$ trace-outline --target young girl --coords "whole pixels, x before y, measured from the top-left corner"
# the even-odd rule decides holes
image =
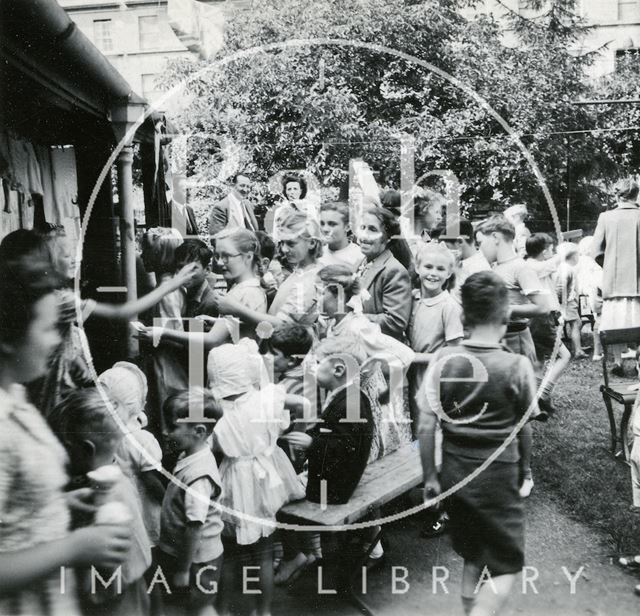
[[[170,392],[185,389],[188,381],[185,363],[175,347],[161,343],[148,355],[149,369],[145,372],[150,376],[149,391],[150,429],[158,438],[164,431],[165,423],[162,411],[162,404]],[[157,227],[148,230],[144,235],[142,241],[142,259],[147,273],[155,273],[157,284],[162,285],[173,278],[175,259],[175,250],[183,241],[182,237],[176,229]],[[182,290],[178,289],[164,296],[154,309],[154,323],[159,320],[162,328],[183,331],[182,317],[185,306],[185,297]]]
[[[225,296],[219,300],[219,313],[237,316],[241,321],[253,324],[254,327],[263,322],[276,326],[284,322],[293,321],[308,325],[315,323],[318,315],[317,311],[315,287],[316,274],[319,268],[317,261],[322,253],[322,238],[318,222],[308,218],[301,212],[293,211],[288,214],[281,225],[279,239],[282,257],[293,270],[280,286],[267,313],[249,308],[233,297]]]
[[[409,442],[411,437],[409,414],[404,406],[404,371],[411,365],[415,354],[405,345],[380,331],[380,327],[367,319],[363,313],[360,284],[358,276],[352,273],[348,265],[330,265],[321,269],[318,274],[320,286],[322,316],[329,319],[326,335],[328,339],[338,338],[348,334],[359,338],[367,355],[367,364],[361,377],[361,387],[369,398],[374,422],[374,435],[369,460],[373,461]],[[379,398],[389,390],[381,365],[388,371],[395,370],[388,404],[382,404]]]
[[[14,614],[74,616],[80,614],[75,595],[73,573],[62,567],[116,567],[123,561],[130,546],[130,532],[122,526],[93,526],[70,532],[70,507],[88,509],[81,499],[91,497],[91,490],[63,493],[68,478],[65,471],[66,453],[38,410],[27,401],[21,384],[36,379],[45,373],[49,356],[60,342],[57,330],[57,310],[54,290],[58,282],[46,262],[26,260],[0,263],[0,518],[3,524],[0,539],[0,613]],[[66,582],[66,593],[60,593],[61,571]]]
[[[502,607],[524,562],[524,507],[519,492],[519,449],[514,435],[519,422],[534,404],[535,386],[533,367],[527,358],[502,349],[500,345],[508,321],[509,301],[505,283],[494,272],[480,272],[470,276],[460,290],[468,338],[456,348],[444,347],[434,355],[420,398],[420,445],[424,476],[425,499],[430,499],[457,485],[462,485],[448,499],[449,526],[454,548],[464,559],[462,598],[465,613],[474,616],[496,615]],[[435,437],[438,422],[443,432],[443,457],[440,477],[436,474]],[[464,481],[494,454],[498,456],[470,482]]]
[[[432,354],[442,347],[456,345],[462,340],[464,334],[461,318],[461,308],[448,291],[449,286],[453,284],[455,261],[454,257],[444,244],[424,243],[417,249],[415,265],[421,283],[420,298],[414,305],[408,331],[409,342],[412,349],[422,355],[422,362],[428,362]],[[412,384],[412,419],[417,425],[417,413],[415,409],[415,395],[420,389],[426,371],[426,367],[416,367]]]
[[[578,305],[579,300],[577,288],[577,276],[576,267],[578,263],[579,255],[577,246],[569,241],[558,245],[558,254],[562,259],[558,272],[557,288],[559,297],[562,304],[563,321],[568,325],[573,349],[573,359],[582,359],[587,356],[582,349],[581,338],[582,321],[579,314]]]
[[[147,380],[145,374],[134,364],[127,362],[117,362],[114,366],[101,374],[98,378],[99,383],[106,389],[108,394],[120,404],[121,418],[128,430],[117,450],[117,460],[125,475],[134,482],[141,500],[144,523],[152,546],[157,545],[159,538],[161,505],[164,494],[164,487],[160,475],[162,451],[157,439],[148,431],[143,429],[147,424],[145,410],[147,391]]]
[[[215,252],[213,258],[218,264],[228,286],[227,301],[236,302],[248,310],[263,314],[267,309],[266,294],[260,283],[261,263],[260,245],[254,232],[240,228],[232,228],[221,232],[215,236]],[[204,334],[166,329],[159,330],[147,329],[145,334],[150,337],[160,336],[165,340],[174,340],[187,345],[190,339],[203,340],[205,351],[228,342],[236,342],[238,338],[256,338],[255,324],[247,321],[241,321],[238,328],[237,320],[233,323],[212,319],[202,315],[203,319],[212,320],[214,324],[210,331]]]
[[[221,402],[224,414],[214,427],[214,446],[225,455],[219,470],[224,491],[219,504],[229,509],[223,510],[225,557],[248,559],[251,565],[260,566],[257,608],[259,615],[270,614],[273,588],[273,559],[271,537],[275,528],[268,523],[275,521],[276,512],[288,501],[304,498],[304,491],[286,454],[277,445],[277,439],[289,425],[289,414],[285,409],[285,403],[303,402],[299,396],[286,395],[283,387],[271,384],[263,386],[266,376],[263,360],[254,341],[243,338],[237,345],[226,344],[212,349],[208,359],[209,386]],[[220,604],[222,614],[229,613],[230,586],[235,578],[234,567],[227,565],[223,571]]]
[[[457,345],[462,339],[464,334],[461,319],[461,307],[448,291],[454,280],[455,257],[445,244],[421,243],[417,248],[415,265],[420,284],[420,298],[414,305],[408,331],[409,345],[418,355],[410,380],[410,403],[412,422],[416,435],[418,424],[418,402],[416,397],[420,391],[426,371],[426,367],[435,352],[444,346]],[[428,538],[444,533],[447,516],[444,511],[433,510],[426,513],[422,536]],[[438,452],[440,448],[440,433],[437,439]]]

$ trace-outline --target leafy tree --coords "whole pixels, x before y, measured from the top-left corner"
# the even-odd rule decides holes
[[[284,169],[307,169],[327,185],[338,185],[347,179],[349,160],[359,156],[381,171],[389,184],[398,184],[400,137],[412,134],[416,145],[416,178],[435,169],[453,170],[461,184],[463,202],[472,215],[522,201],[534,212],[534,228],[551,228],[548,207],[527,159],[495,118],[457,87],[434,72],[393,55],[346,45],[283,45],[213,68],[186,62],[173,64],[166,76],[172,84],[205,70],[187,84],[190,100],[178,121],[185,131],[205,135],[190,143],[189,172],[209,188],[201,189],[200,196],[210,196],[220,189],[219,177],[222,161],[232,150],[241,168],[248,168],[263,180]],[[574,51],[586,29],[573,10],[574,0],[532,0],[533,17],[522,17],[505,8],[497,18],[474,10],[474,0],[316,0],[312,5],[304,0],[257,0],[251,13],[243,13],[228,21],[221,58],[242,50],[294,40],[326,38],[371,43],[391,48],[434,65],[483,97],[519,135],[541,170],[564,222],[564,204],[572,202],[572,216],[589,223],[592,218],[595,173],[612,172],[598,134],[571,132],[595,129],[597,120],[593,110],[573,104],[590,93],[585,74],[593,56]]]

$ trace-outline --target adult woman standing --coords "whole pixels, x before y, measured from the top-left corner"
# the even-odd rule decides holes
[[[221,313],[237,316],[244,322],[251,323],[255,326],[262,322],[266,322],[276,326],[284,322],[294,321],[308,326],[316,322],[318,315],[316,284],[316,275],[319,268],[318,258],[322,255],[323,248],[319,223],[300,212],[292,210],[282,222],[279,248],[282,259],[293,271],[279,287],[268,312],[251,309],[228,295],[219,300],[219,309]]]
[[[364,210],[357,235],[360,246],[365,258],[359,270],[362,287],[367,290],[370,297],[363,302],[364,314],[373,322],[379,325],[383,333],[403,341],[411,312],[411,287],[410,276],[406,269],[392,254],[390,244],[400,233],[399,224],[392,212],[376,207],[370,207]]]
[[[603,302],[600,331],[640,327],[640,230],[640,209],[637,202],[639,187],[635,179],[629,178],[618,183],[615,188],[617,207],[600,215],[594,235],[592,247],[592,256],[597,259],[604,256],[602,293]],[[612,372],[616,374],[622,374],[621,356],[622,348],[615,344],[613,349],[615,362]]]
[[[299,212],[319,222],[319,213],[315,203],[308,196],[308,186],[306,180],[301,175],[293,174],[285,174],[282,180],[282,200],[275,206],[273,218],[273,233],[275,241],[279,241],[279,230],[284,220],[293,212]]]

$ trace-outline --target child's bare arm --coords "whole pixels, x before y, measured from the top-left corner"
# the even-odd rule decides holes
[[[547,315],[551,310],[551,305],[548,296],[542,293],[538,293],[528,296],[530,303],[510,306],[511,314],[512,317],[529,317]]]
[[[184,535],[184,539],[177,557],[177,570],[174,576],[173,584],[177,587],[185,587],[189,585],[189,572],[195,556],[198,547],[201,541],[203,524],[202,522],[191,521],[187,521],[187,523]]]
[[[195,269],[195,264],[189,264],[184,267],[172,278],[159,285],[158,287],[146,295],[135,300],[121,304],[117,304],[97,303],[95,307],[89,316],[117,320],[128,320],[140,313],[147,311],[158,303],[168,294],[176,290],[189,281],[193,274]]]

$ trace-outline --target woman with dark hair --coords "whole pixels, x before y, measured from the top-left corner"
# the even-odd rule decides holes
[[[365,258],[359,270],[362,287],[367,290],[370,297],[363,302],[364,312],[368,319],[379,324],[382,332],[399,340],[404,339],[411,311],[411,284],[408,270],[392,255],[392,247],[400,231],[399,224],[394,215],[386,210],[375,206],[364,209],[357,235],[360,246]]]
[[[67,456],[64,448],[53,433],[42,415],[27,399],[23,385],[45,375],[49,358],[59,344],[57,299],[54,292],[60,283],[47,261],[24,257],[17,260],[5,260],[0,263],[0,518],[3,522],[0,537],[0,613],[58,616],[79,616],[81,611],[76,599],[74,576],[67,568],[92,566],[116,569],[126,556],[131,545],[129,531],[125,525],[94,525],[71,531],[70,509],[93,509],[83,500],[92,497],[91,490],[64,491],[68,483],[66,470]]]
[[[319,221],[319,214],[318,209],[314,203],[308,198],[308,186],[306,181],[302,175],[290,173],[284,175],[281,183],[282,187],[282,200],[276,205],[273,218],[273,234],[275,242],[279,241],[279,234],[282,223],[292,212],[299,212],[310,218]]]
[[[282,193],[286,201],[295,203],[306,198],[308,188],[305,179],[301,176],[294,174],[286,174],[282,180]]]

